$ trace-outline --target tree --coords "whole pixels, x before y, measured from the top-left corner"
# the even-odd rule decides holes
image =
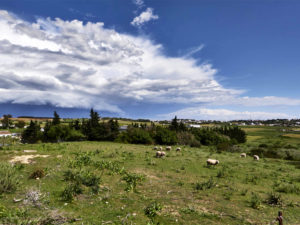
[[[2,127],[6,129],[9,128],[12,123],[12,121],[10,120],[12,117],[12,115],[8,114],[7,115],[3,115],[3,119],[1,120],[2,124]]]
[[[21,120],[20,119],[16,125],[18,128],[24,128],[25,124],[26,124],[25,121]]]
[[[177,116],[175,116],[171,123],[170,128],[171,130],[178,131],[179,126],[177,118]]]
[[[22,136],[22,142],[25,143],[34,143],[38,142],[41,138],[42,134],[41,133],[39,124],[37,122],[33,122],[31,119],[30,125],[23,131]]]
[[[56,111],[54,111],[54,117],[52,123],[53,125],[57,125],[60,124],[60,118]]]

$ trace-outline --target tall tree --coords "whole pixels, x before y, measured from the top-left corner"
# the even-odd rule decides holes
[[[1,120],[2,124],[2,127],[7,129],[8,128],[9,128],[12,123],[12,121],[10,120],[12,117],[12,115],[8,114],[7,115],[3,115],[3,119]]]
[[[53,125],[57,125],[60,124],[60,118],[56,111],[54,111],[54,117],[52,123]]]
[[[170,128],[171,130],[178,131],[179,125],[177,118],[177,116],[175,116],[171,123]]]

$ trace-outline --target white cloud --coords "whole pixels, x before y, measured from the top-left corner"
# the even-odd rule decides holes
[[[144,1],[142,0],[133,0],[133,3],[139,7],[142,7],[144,5]]]
[[[289,118],[293,118],[289,115],[284,113],[274,113],[257,111],[253,112],[247,111],[235,111],[224,109],[211,109],[199,107],[189,107],[191,108],[187,108],[175,112],[166,114],[158,115],[160,119],[161,118],[169,119],[174,117],[176,116],[179,118],[191,118],[203,120],[219,120],[223,121],[238,120],[246,120],[250,119],[255,120],[257,119],[262,120],[268,119]]]
[[[152,8],[148,8],[143,12],[139,15],[140,16],[135,17],[131,23],[131,25],[138,27],[140,27],[145,23],[150,21],[151,20],[155,20],[159,18],[159,16],[158,15],[154,15],[153,13],[153,9]]]
[[[157,103],[184,104],[188,107],[192,103],[207,105],[244,105],[248,106],[273,105],[295,105],[300,106],[300,100],[270,96],[261,98],[241,97],[244,91],[226,88],[216,81],[215,77],[217,70],[210,64],[205,63],[201,64],[191,57],[171,57],[164,55],[162,45],[156,44],[147,38],[119,33],[114,30],[105,28],[103,23],[85,23],[77,20],[65,21],[58,18],[54,20],[40,18],[34,23],[30,23],[18,18],[7,11],[0,11],[0,103],[10,102],[28,104],[51,104],[55,106],[66,107],[88,108],[93,107],[98,110],[105,110],[123,114],[122,105]]]

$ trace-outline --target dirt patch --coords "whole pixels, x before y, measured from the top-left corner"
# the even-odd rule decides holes
[[[16,163],[18,162],[24,164],[29,164],[33,162],[32,159],[39,157],[45,158],[50,156],[48,155],[41,155],[37,154],[39,155],[26,155],[16,156],[12,158],[9,162],[12,163]]]

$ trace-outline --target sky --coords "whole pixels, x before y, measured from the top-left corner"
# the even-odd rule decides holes
[[[300,118],[300,92],[298,87],[300,82],[300,28],[300,1],[292,0],[118,0],[0,0],[0,115],[9,113],[15,116],[52,116],[55,109],[62,117],[88,117],[90,108],[94,108],[102,116],[112,116],[132,118],[171,119],[176,115],[180,118],[215,120],[292,118]]]

